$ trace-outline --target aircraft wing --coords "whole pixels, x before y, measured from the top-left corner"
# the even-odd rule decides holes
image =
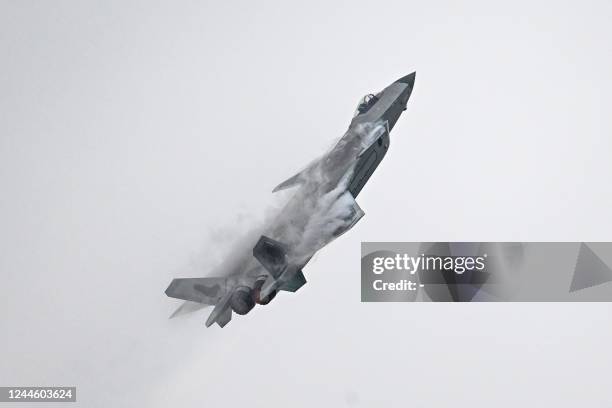
[[[272,192],[275,192],[283,190],[299,185],[303,183],[307,177],[309,172],[318,164],[319,160],[318,158],[306,166],[303,170],[299,171],[298,173],[284,181],[274,188]]]

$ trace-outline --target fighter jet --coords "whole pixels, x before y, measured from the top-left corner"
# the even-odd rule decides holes
[[[263,228],[262,234],[248,253],[237,254],[234,262],[217,277],[186,278],[174,279],[165,292],[167,296],[214,307],[205,324],[209,327],[216,322],[222,328],[232,319],[232,312],[242,315],[249,313],[257,304],[266,305],[281,291],[295,292],[306,283],[303,268],[317,251],[351,228],[363,217],[364,213],[355,200],[387,152],[390,142],[389,135],[406,106],[415,82],[415,72],[397,80],[376,94],[368,94],[360,100],[347,131],[334,147],[297,174],[278,185],[272,192],[293,188],[294,192],[277,216]]]

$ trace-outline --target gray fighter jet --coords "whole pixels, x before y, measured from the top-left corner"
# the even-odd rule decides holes
[[[231,319],[232,311],[243,316],[252,310],[256,304],[264,305],[270,302],[279,291],[295,292],[306,283],[302,269],[317,251],[356,224],[364,214],[355,199],[387,152],[390,142],[389,133],[406,107],[414,85],[415,72],[394,82],[377,94],[368,94],[360,101],[347,131],[332,149],[297,174],[278,185],[273,191],[295,188],[295,192],[274,220],[265,227],[259,239],[247,254],[240,254],[220,277],[209,277],[174,279],[166,290],[166,294],[171,297],[214,307],[206,322],[207,327],[216,322],[223,328]]]

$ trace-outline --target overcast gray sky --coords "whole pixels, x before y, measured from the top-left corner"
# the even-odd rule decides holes
[[[443,1],[259,2],[11,1],[0,1],[0,215],[1,337],[0,385],[77,385],[79,407],[209,407],[416,406],[562,406],[608,406],[612,304],[360,304],[360,241],[550,241],[612,241],[611,129],[612,3],[608,1]],[[203,275],[222,258],[229,243],[257,219],[272,202],[271,189],[322,152],[345,131],[358,99],[415,70],[418,78],[408,108],[393,131],[390,151],[358,199],[366,215],[354,229],[320,252],[304,271],[309,282],[297,294],[280,294],[273,303],[234,320],[224,329],[203,327],[207,312],[168,321],[178,302],[162,293],[173,277]]]

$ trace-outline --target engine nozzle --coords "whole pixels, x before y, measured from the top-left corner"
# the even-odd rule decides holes
[[[256,303],[261,305],[265,305],[269,303],[275,296],[277,292],[276,290],[272,292],[264,298],[261,298],[261,290],[267,278],[266,275],[258,277],[254,285],[253,291],[253,295]]]
[[[240,315],[244,315],[254,308],[255,304],[251,288],[244,286],[238,286],[234,291],[231,297],[230,303],[232,310],[236,313]]]

